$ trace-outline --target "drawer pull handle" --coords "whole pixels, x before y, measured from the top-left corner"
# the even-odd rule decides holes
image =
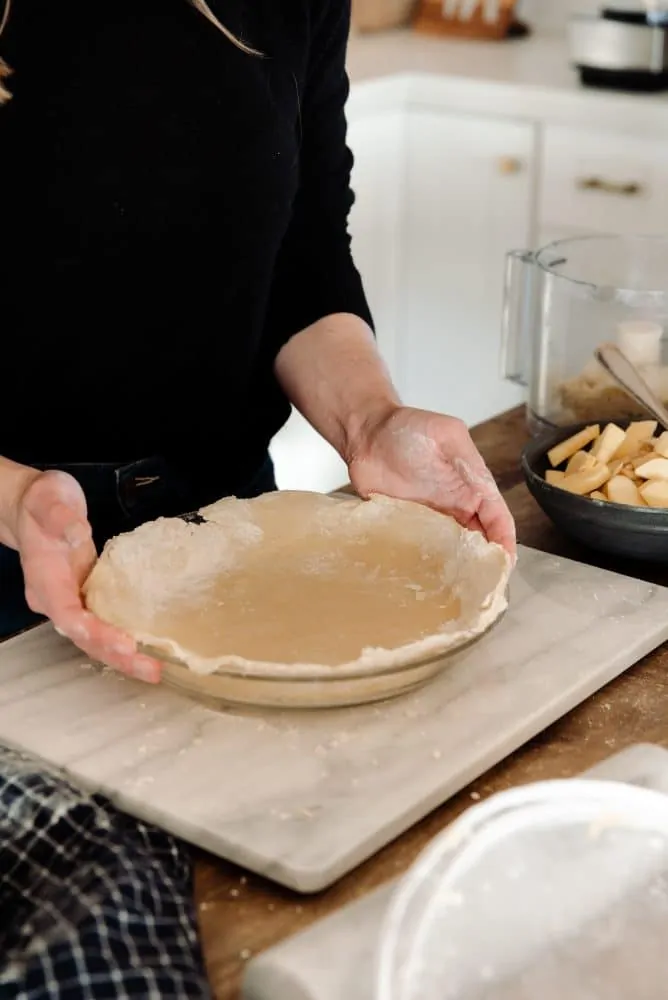
[[[588,177],[577,180],[577,186],[580,190],[587,191],[598,191],[603,193],[624,196],[628,197],[641,195],[644,191],[644,186],[638,182],[613,182],[597,177]]]
[[[498,161],[498,170],[501,175],[509,176],[519,174],[523,169],[523,163],[521,159],[510,156],[503,156]]]

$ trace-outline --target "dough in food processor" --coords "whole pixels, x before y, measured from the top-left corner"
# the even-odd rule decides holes
[[[88,609],[132,635],[142,644],[204,675],[222,668],[247,674],[291,672],[326,673],[342,668],[373,672],[445,653],[484,632],[504,610],[511,563],[504,549],[461,527],[453,519],[418,504],[376,496],[367,501],[286,490],[247,501],[227,498],[199,511],[206,523],[194,524],[178,518],[161,518],[109,541],[83,589]]]

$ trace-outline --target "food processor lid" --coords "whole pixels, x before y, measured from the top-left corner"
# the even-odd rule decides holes
[[[665,995],[665,928],[668,921],[668,796],[620,783],[577,779],[537,783],[503,792],[467,811],[426,850],[402,882],[392,901],[383,930],[377,968],[376,1000],[561,1000],[589,1000],[599,996],[611,1000],[656,1000]]]
[[[603,19],[619,21],[630,24],[656,26],[668,26],[668,3],[663,0],[652,1],[632,0],[610,0],[601,9],[600,14]]]
[[[631,303],[634,299],[663,300],[668,297],[668,236],[642,236],[592,235],[563,239],[547,245],[536,252],[534,258],[536,264],[545,276],[564,280],[572,284],[574,292],[578,287],[587,295],[593,294],[608,301],[615,299]]]

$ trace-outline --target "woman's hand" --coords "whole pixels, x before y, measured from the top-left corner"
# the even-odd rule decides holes
[[[349,458],[349,470],[352,484],[362,498],[377,493],[422,503],[452,516],[464,527],[481,531],[491,541],[502,545],[514,560],[516,555],[515,529],[513,519],[491,475],[473,442],[464,423],[454,418],[397,405],[362,431]]]
[[[40,473],[31,471],[26,476],[25,487],[16,498],[11,521],[11,532],[20,556],[24,575],[27,601],[31,609],[50,618],[57,630],[76,644],[93,660],[102,662],[140,680],[156,683],[160,680],[160,665],[155,661],[137,653],[136,642],[118,629],[99,620],[84,607],[81,594],[82,587],[97,558],[87,514],[86,502],[82,489],[74,478],[64,472],[50,471]]]

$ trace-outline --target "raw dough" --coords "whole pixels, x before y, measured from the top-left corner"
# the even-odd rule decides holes
[[[196,525],[177,518],[159,519],[108,542],[84,589],[87,606],[99,617],[125,630],[143,643],[205,675],[222,667],[246,673],[307,672],[319,674],[341,668],[374,672],[443,653],[485,631],[505,608],[510,559],[499,546],[486,542],[479,533],[463,530],[453,519],[416,504],[377,496],[366,502],[353,498],[335,498],[314,493],[278,492],[248,502],[228,498],[200,511],[207,523]]]

